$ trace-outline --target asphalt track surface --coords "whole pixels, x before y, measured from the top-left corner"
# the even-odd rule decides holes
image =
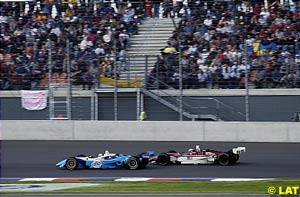
[[[300,143],[239,143],[217,142],[157,142],[101,141],[1,141],[1,178],[36,178],[89,177],[137,177],[160,178],[197,178],[201,177],[206,178],[295,178],[300,178]],[[102,153],[106,150],[117,153],[126,153],[135,155],[148,150],[153,150],[157,152],[162,152],[172,150],[183,152],[192,147],[198,144],[202,148],[206,148],[225,151],[237,146],[246,146],[247,152],[241,155],[239,162],[235,165],[231,166],[205,165],[184,165],[162,166],[149,164],[146,169],[136,170],[117,169],[109,170],[88,170],[88,169],[73,171],[64,170],[55,168],[55,164],[62,159],[80,154],[91,155],[95,155]]]

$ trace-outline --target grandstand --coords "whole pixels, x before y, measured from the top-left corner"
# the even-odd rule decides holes
[[[216,89],[235,90],[246,89],[278,89],[300,88],[300,34],[299,15],[300,9],[297,1],[274,0],[266,1],[257,0],[252,2],[244,1],[162,1],[160,5],[160,15],[156,19],[147,9],[143,1],[62,1],[42,0],[44,1],[0,2],[0,21],[1,25],[0,48],[0,87],[1,91],[22,90],[34,90],[49,89],[55,86],[71,86],[73,90],[89,90],[95,92],[111,90],[115,92],[115,88],[140,88],[144,94],[158,101],[169,108],[182,114],[187,118],[194,120],[203,117],[191,110],[182,111],[182,107],[175,106],[179,99],[169,92],[178,89]],[[218,116],[213,116],[209,113],[201,115],[209,119],[218,120]],[[169,95],[169,99],[161,99],[162,94],[165,98]],[[181,104],[183,99],[179,97]],[[156,92],[151,90],[160,90]]]
[[[248,78],[250,87],[257,88],[300,88],[299,66],[300,62],[299,35],[299,9],[298,2],[288,1],[256,1],[251,3],[242,1],[182,1],[168,5],[170,14],[173,18],[162,18],[165,14],[165,3],[161,3],[160,19],[147,17],[143,1],[118,1],[72,2],[44,0],[45,1],[1,2],[1,90],[41,89],[46,88],[50,78],[59,83],[64,82],[69,74],[73,85],[93,83],[93,87],[101,87],[99,83],[111,85],[110,77],[121,81],[116,83],[123,87],[124,81],[129,81],[129,86],[137,79],[139,87],[141,80],[151,84],[155,80],[159,80],[174,88],[178,88],[179,67],[182,67],[183,88],[229,88],[234,89],[245,88],[245,72],[248,71]],[[175,48],[174,54],[164,53],[169,43]],[[145,81],[148,75],[152,79]],[[66,73],[69,66],[70,74]],[[67,46],[67,39],[71,44]],[[180,55],[181,62],[178,61]]]

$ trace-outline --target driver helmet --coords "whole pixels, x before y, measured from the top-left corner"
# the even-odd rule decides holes
[[[194,150],[195,149],[188,149],[188,153],[192,153]]]
[[[108,150],[105,150],[104,156],[109,156],[110,154]]]

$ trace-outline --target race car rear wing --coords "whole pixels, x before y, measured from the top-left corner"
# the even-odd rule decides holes
[[[232,151],[234,154],[241,154],[242,152],[246,152],[246,147],[235,147],[237,148],[233,148]]]

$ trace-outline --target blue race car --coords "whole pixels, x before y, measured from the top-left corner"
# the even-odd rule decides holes
[[[97,157],[91,156],[79,155],[75,157],[70,157],[61,161],[56,164],[56,167],[70,170],[83,169],[107,169],[124,168],[132,170],[141,169],[146,167],[149,161],[149,157],[154,155],[156,154],[152,151],[145,152],[140,154],[136,156],[134,156],[126,154],[122,154],[110,153],[110,152],[106,150],[104,154],[100,154],[99,153]]]

